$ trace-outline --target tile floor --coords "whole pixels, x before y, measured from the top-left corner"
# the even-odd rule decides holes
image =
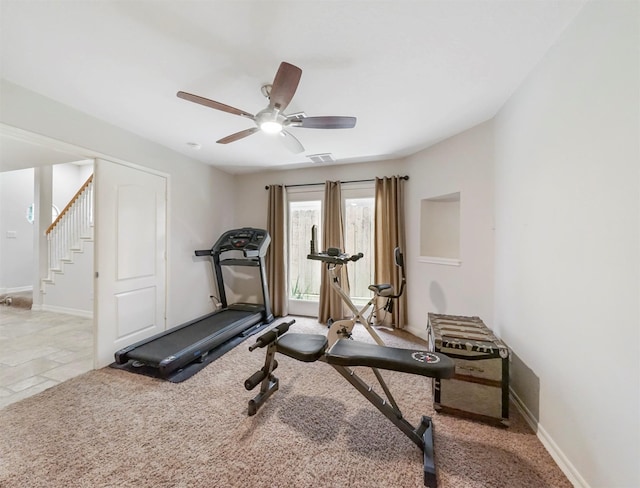
[[[28,310],[9,306],[0,305],[0,408],[35,394],[66,380],[93,369],[93,320],[75,316],[50,312]]]

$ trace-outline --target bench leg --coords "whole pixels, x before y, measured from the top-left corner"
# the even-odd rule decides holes
[[[274,393],[279,389],[279,380],[272,374],[278,365],[275,359],[276,347],[275,342],[268,345],[265,361],[263,368],[257,372],[245,381],[245,388],[249,390],[253,389],[260,380],[260,391],[255,397],[248,402],[248,415],[251,416],[255,415],[262,404]]]
[[[430,488],[437,488],[436,472],[434,454],[433,431],[433,424],[431,418],[426,416],[422,417],[421,422],[416,429],[403,417],[401,412],[395,403],[386,401],[381,397],[350,369],[342,366],[330,365],[335,369],[353,386],[373,405],[382,413],[400,430],[423,451],[424,467],[424,486]],[[388,392],[387,386],[379,376],[378,378],[384,390]]]
[[[248,403],[248,415],[251,416],[255,415],[262,404],[274,393],[278,390],[279,386],[279,382],[278,378],[272,376],[265,381],[269,382],[264,384],[267,385],[252,399]]]
[[[424,486],[430,488],[437,488],[437,482],[435,469],[434,448],[433,423],[430,417],[423,416],[417,432],[422,432],[424,464]]]

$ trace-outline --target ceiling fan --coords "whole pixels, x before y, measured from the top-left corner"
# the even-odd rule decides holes
[[[222,144],[227,144],[243,138],[262,130],[267,133],[280,135],[286,147],[295,153],[304,152],[304,146],[286,129],[290,127],[297,127],[319,129],[343,129],[355,127],[357,117],[339,116],[326,116],[308,117],[303,113],[298,113],[287,115],[283,113],[293,98],[300,80],[302,72],[300,68],[286,62],[282,62],[271,85],[263,85],[262,94],[270,100],[268,106],[254,115],[243,110],[196,95],[181,91],[177,92],[177,97],[218,110],[241,116],[253,120],[256,126],[225,137],[215,142]]]

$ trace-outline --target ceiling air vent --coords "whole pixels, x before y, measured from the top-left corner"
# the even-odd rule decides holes
[[[335,162],[335,160],[331,153],[322,153],[320,154],[307,155],[307,156],[312,162],[317,163],[322,163]]]

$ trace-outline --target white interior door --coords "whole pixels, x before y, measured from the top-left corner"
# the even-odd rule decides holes
[[[102,160],[96,160],[95,175],[96,230],[95,247],[96,270],[95,287],[96,367],[103,367],[114,361],[114,352],[140,340],[165,330],[166,248],[166,178],[134,168]]]

